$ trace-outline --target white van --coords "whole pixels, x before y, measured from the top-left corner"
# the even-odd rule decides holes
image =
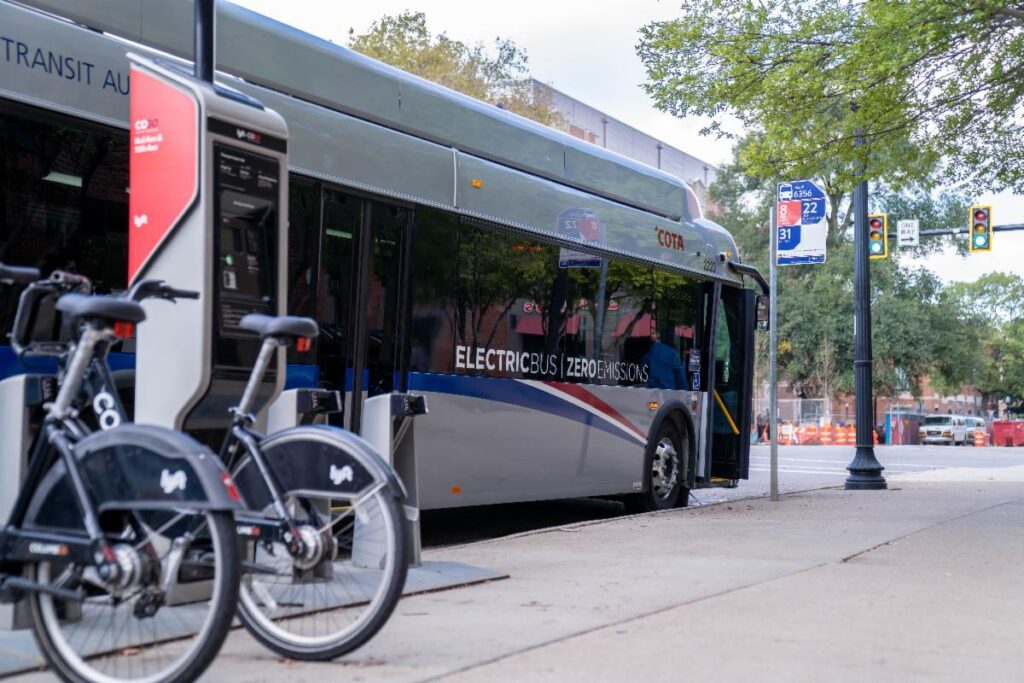
[[[972,445],[974,444],[974,434],[979,431],[983,433],[987,432],[987,424],[984,418],[973,416],[969,416],[965,418],[967,423],[967,435],[968,443]]]
[[[967,421],[965,417],[950,415],[927,415],[919,428],[920,443],[925,444],[967,445],[968,439],[968,431],[970,431],[970,439],[973,444],[973,427],[968,430]]]

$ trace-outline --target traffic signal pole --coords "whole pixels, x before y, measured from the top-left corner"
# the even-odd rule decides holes
[[[850,473],[844,487],[849,490],[875,490],[888,488],[882,473],[883,468],[875,456],[873,445],[872,355],[871,334],[868,205],[868,182],[862,179],[856,186],[854,192],[854,243],[855,353],[856,454],[847,468]]]

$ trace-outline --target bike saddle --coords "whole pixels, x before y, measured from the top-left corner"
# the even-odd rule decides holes
[[[87,296],[76,294],[67,294],[60,297],[56,304],[56,309],[66,314],[73,320],[97,320],[109,323],[123,322],[132,323],[140,323],[146,319],[145,312],[141,305],[135,302],[116,297],[106,296]]]
[[[252,313],[245,316],[240,320],[239,327],[259,334],[262,338],[273,337],[306,338],[314,338],[318,336],[319,330],[318,324],[311,318],[292,316],[281,316],[277,317],[261,314]]]

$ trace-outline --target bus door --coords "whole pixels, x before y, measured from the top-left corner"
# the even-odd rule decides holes
[[[753,357],[756,293],[751,290],[720,286],[721,296],[715,311],[713,354],[714,360],[713,382],[710,399],[711,421],[711,477],[734,480],[748,477],[752,396]]]
[[[345,389],[345,426],[359,433],[363,401],[369,397],[404,389],[405,368],[401,365],[407,343],[404,320],[408,285],[408,236],[412,215],[411,208],[365,198],[331,189],[325,189],[323,199],[322,307],[320,357],[321,377],[325,384]]]

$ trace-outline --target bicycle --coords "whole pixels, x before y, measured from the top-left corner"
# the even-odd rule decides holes
[[[219,453],[249,507],[236,516],[239,537],[248,541],[240,590],[239,618],[252,635],[273,651],[293,659],[326,660],[348,653],[368,641],[387,621],[401,595],[408,569],[409,538],[403,511],[404,489],[391,467],[379,457],[368,443],[350,432],[330,426],[297,426],[264,436],[252,430],[256,418],[251,414],[259,385],[279,347],[294,343],[301,352],[310,349],[310,340],[320,333],[316,322],[311,319],[248,314],[239,326],[261,336],[262,346]]]
[[[230,628],[239,588],[239,549],[232,515],[242,500],[230,477],[214,454],[186,435],[157,427],[124,424],[106,356],[117,335],[146,319],[141,304],[124,298],[75,294],[88,284],[84,277],[58,272],[43,281],[37,269],[0,266],[0,285],[28,284],[19,300],[11,341],[19,357],[57,357],[56,397],[48,405],[30,451],[27,474],[6,525],[0,531],[0,602],[27,601],[34,637],[46,661],[61,679],[74,682],[145,681],[172,683],[195,680],[213,660]],[[39,308],[48,296],[56,299],[55,307],[70,323],[75,336],[71,342],[33,339]],[[90,405],[97,414],[100,430],[93,431],[84,419]]]

